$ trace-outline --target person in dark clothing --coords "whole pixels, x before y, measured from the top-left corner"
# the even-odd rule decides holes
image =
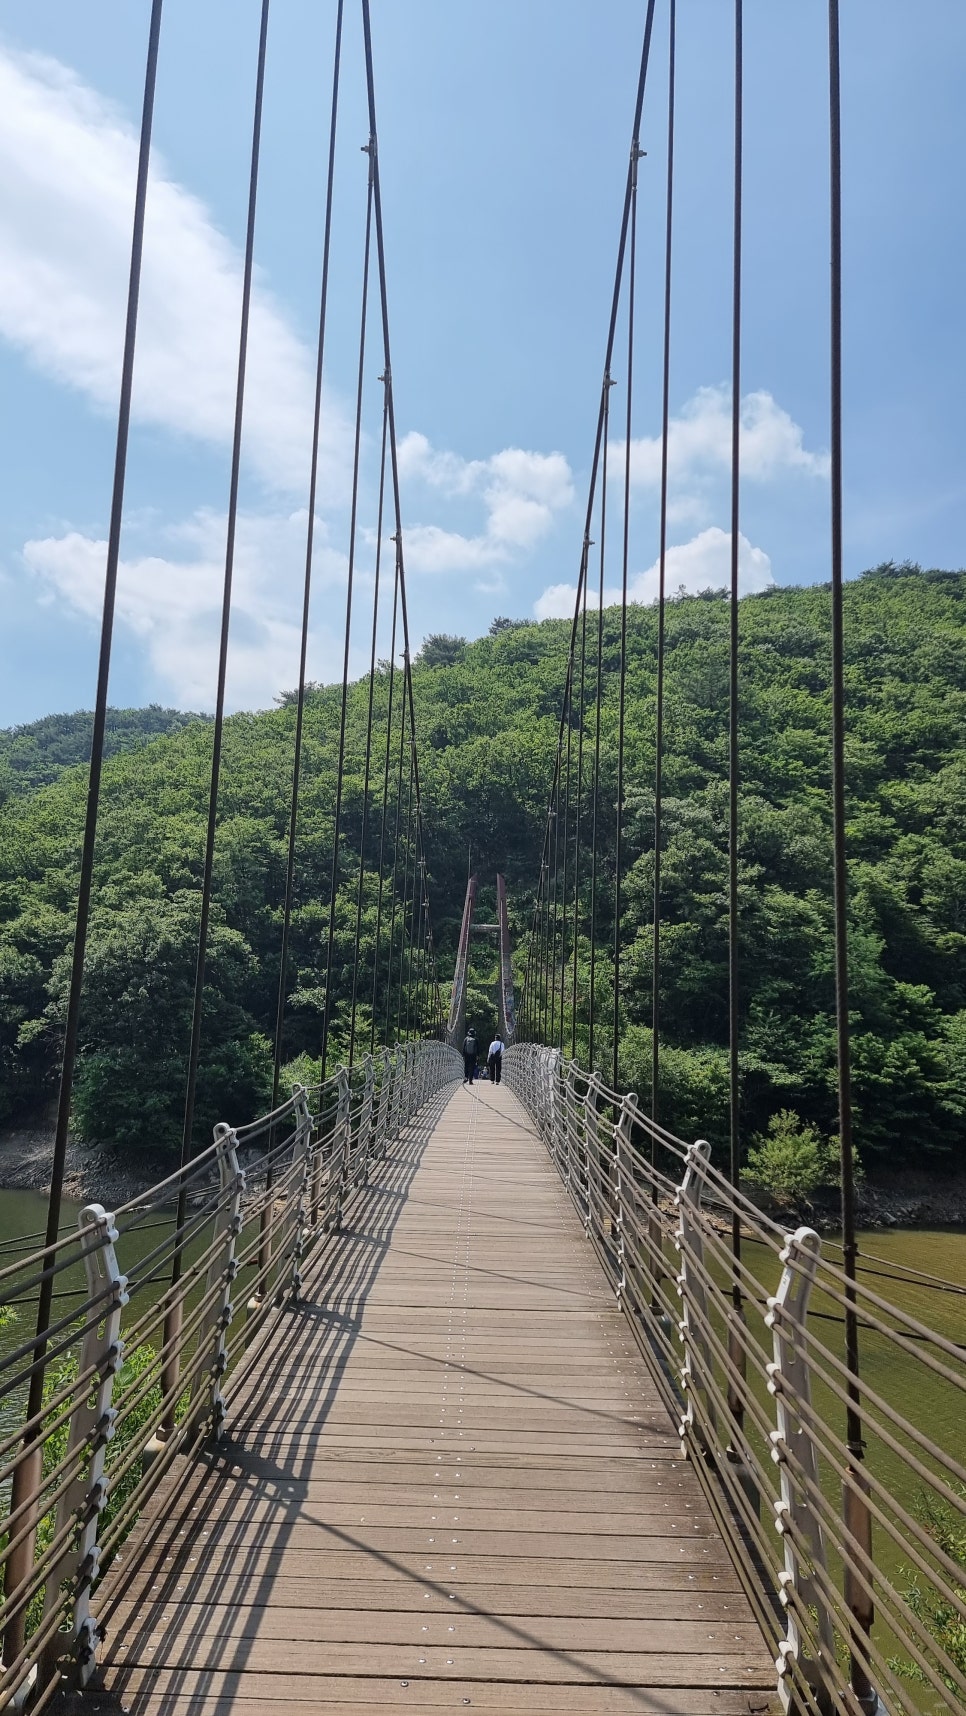
[[[477,1042],[474,1030],[471,1026],[464,1040],[463,1048],[464,1066],[464,1078],[463,1082],[472,1085],[476,1073],[477,1061]]]

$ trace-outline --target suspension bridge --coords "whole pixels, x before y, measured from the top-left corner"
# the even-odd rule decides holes
[[[957,1711],[966,1703],[966,1599],[956,1545],[966,1527],[964,1449],[936,1437],[937,1420],[963,1422],[964,1347],[902,1297],[908,1287],[953,1296],[965,1289],[860,1248],[855,1232],[844,826],[840,202],[837,0],[829,0],[832,464],[830,791],[833,830],[842,1243],[784,1228],[741,1189],[738,557],[740,507],[742,0],[735,0],[734,361],[729,716],[730,1160],[661,1123],[663,618],[667,521],[676,0],[660,9],[668,81],[658,695],[655,709],[652,1073],[649,1103],[620,1088],[621,935],[629,833],[625,829],[629,471],[608,469],[615,388],[624,387],[624,448],[630,458],[634,365],[637,186],[645,99],[658,57],[655,0],[643,5],[644,36],[565,685],[542,848],[523,907],[497,876],[495,925],[475,921],[482,882],[470,876],[446,1006],[429,895],[434,834],[418,770],[369,1],[360,0],[369,135],[343,680],[333,730],[337,753],[318,1082],[285,1090],[332,206],[345,8],[336,7],[313,449],[269,1113],[227,1116],[203,1141],[196,1120],[219,809],[269,0],[261,1],[218,679],[180,1162],[163,1181],[119,1208],[93,1202],[64,1224],[64,1174],[85,996],[162,0],[151,4],[103,629],[46,1234],[0,1259],[0,1301],[20,1319],[0,1357],[0,1481],[8,1504],[0,1547],[0,1707],[137,1713],[463,1709],[747,1715]],[[348,716],[365,373],[372,299],[381,367],[380,464],[366,721],[360,746]],[[505,1044],[502,1083],[463,1081],[474,934],[496,935],[498,1029]],[[606,522],[616,506],[623,598],[616,670],[603,651]],[[384,558],[391,558],[391,649],[376,695],[380,601],[388,609]],[[363,783],[349,851],[344,785],[352,767]],[[606,673],[617,673],[617,728],[602,735]]]

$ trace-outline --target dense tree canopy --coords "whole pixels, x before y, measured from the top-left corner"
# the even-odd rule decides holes
[[[857,1135],[866,1165],[961,1157],[966,1115],[966,576],[887,565],[846,587],[851,958]],[[835,1129],[829,778],[829,591],[777,588],[741,602],[741,935],[742,1123],[749,1140],[781,1112],[826,1139]],[[189,724],[110,758],[105,771],[76,1124],[85,1138],[172,1140],[179,1125],[211,741],[208,724]],[[505,872],[519,957],[528,927],[556,750],[570,622],[500,624],[479,641],[437,640],[413,669],[435,926],[443,977],[451,973],[469,854],[484,883]],[[662,972],[662,1115],[679,1132],[722,1140],[727,1131],[727,602],[713,596],[675,599],[667,614]],[[268,1037],[273,1029],[295,711],[290,704],[227,722],[200,1118],[246,1117],[271,1082]],[[36,1104],[56,1063],[87,773],[46,755],[40,732],[29,790],[8,799],[0,835],[0,1109],[8,1115]],[[627,842],[622,924],[621,1065],[624,1082],[649,1097],[656,612],[636,607],[628,615]],[[339,692],[313,687],[307,709],[286,1053],[317,1054],[322,1010]],[[375,950],[376,878],[370,863],[363,887],[363,950],[356,964],[354,935],[368,682],[351,688],[333,987],[337,1041],[355,975],[367,1040],[374,993],[376,1038],[384,1036],[386,955]],[[611,977],[619,612],[604,613],[597,978],[601,1016],[606,1016]],[[585,1056],[589,941],[582,908],[578,949],[578,1051]],[[491,943],[477,952],[472,995],[482,1022],[496,968]],[[594,730],[596,685],[588,674],[584,745]],[[381,667],[374,687],[377,713],[387,705],[388,669]]]
[[[65,769],[89,760],[93,719],[89,710],[63,715],[51,715],[34,722],[0,731],[0,806],[9,797],[53,782]],[[152,705],[139,709],[108,709],[104,753],[110,757],[121,751],[137,749],[160,735],[180,730],[189,723],[211,718]]]

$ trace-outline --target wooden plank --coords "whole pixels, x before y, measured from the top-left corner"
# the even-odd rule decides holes
[[[406,1677],[331,1677],[309,1680],[300,1673],[234,1674],[220,1669],[185,1671],[151,1667],[115,1675],[116,1689],[126,1708],[136,1713],[149,1708],[160,1716],[228,1716],[234,1711],[285,1709],[286,1716],[311,1716],[320,1708],[351,1709],[353,1716],[381,1716],[387,1707],[417,1713],[428,1709],[472,1707],[476,1711],[498,1712],[500,1716],[615,1716],[774,1716],[780,1707],[765,1693],[725,1687],[675,1689],[672,1704],[662,1688],[490,1683],[461,1680],[431,1680]]]
[[[352,1207],[348,1228],[309,1264],[305,1306],[278,1321],[277,1336],[230,1400],[230,1430],[214,1454],[174,1465],[97,1598],[109,1626],[106,1687],[137,1716],[253,1716],[254,1710],[428,1710],[466,1704],[511,1716],[535,1711],[745,1716],[771,1708],[775,1672],[672,1425],[553,1169],[510,1094],[501,1088],[486,1105],[457,1090],[431,1132],[405,1137]]]
[[[469,1614],[449,1606],[441,1616],[426,1609],[383,1608],[362,1611],[306,1609],[301,1603],[283,1606],[276,1603],[242,1610],[227,1604],[179,1605],[147,1617],[131,1604],[115,1615],[115,1626],[123,1626],[126,1634],[117,1654],[141,1660],[140,1654],[149,1643],[162,1650],[167,1665],[173,1666],[180,1641],[190,1640],[193,1648],[204,1638],[211,1652],[230,1637],[234,1642],[283,1640],[293,1643],[397,1644],[489,1648],[530,1647],[568,1654],[602,1649],[627,1655],[645,1653],[714,1655],[720,1662],[731,1657],[745,1659],[748,1649],[758,1649],[757,1631],[747,1624],[698,1616],[690,1618],[623,1619],[565,1616]]]
[[[192,1669],[200,1656],[225,1672],[273,1673],[287,1660],[297,1659],[299,1675],[312,1678],[330,1675],[388,1675],[426,1679],[464,1678],[470,1680],[528,1681],[533,1675],[537,1656],[544,1683],[665,1687],[771,1686],[775,1675],[767,1660],[763,1665],[759,1642],[752,1651],[707,1654],[688,1651],[621,1652],[602,1650],[548,1650],[538,1645],[484,1649],[458,1645],[331,1644],[309,1640],[294,1641],[200,1634],[197,1638],[180,1626],[159,1628],[135,1660],[146,1666],[156,1658],[168,1669]],[[115,1666],[122,1666],[126,1642],[121,1640],[112,1653]]]

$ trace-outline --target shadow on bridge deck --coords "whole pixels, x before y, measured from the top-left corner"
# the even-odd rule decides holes
[[[673,1430],[551,1164],[510,1092],[483,1085],[457,1089],[428,1105],[349,1207],[345,1229],[312,1264],[303,1307],[287,1314],[233,1405],[229,1430],[216,1451],[178,1465],[151,1503],[100,1601],[109,1633],[105,1689],[136,1716],[350,1710],[357,1716],[389,1708],[606,1713],[627,1711],[729,1716],[769,1709],[775,1674]]]

